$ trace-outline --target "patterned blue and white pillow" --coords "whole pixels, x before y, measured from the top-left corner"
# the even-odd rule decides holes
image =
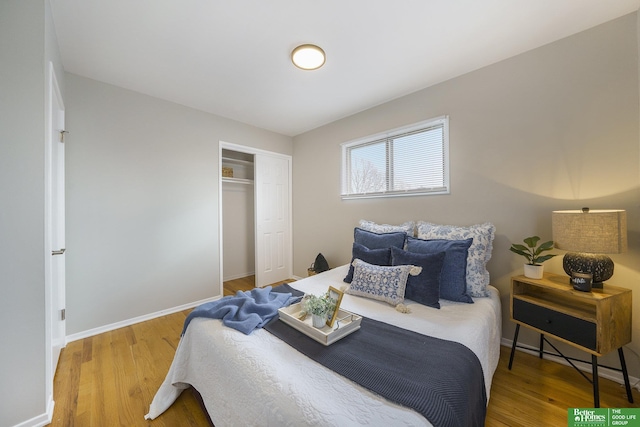
[[[486,268],[486,264],[490,260],[492,253],[492,245],[495,233],[495,226],[490,223],[479,224],[466,227],[447,225],[441,225],[420,221],[417,225],[418,238],[423,239],[435,239],[458,240],[473,238],[473,242],[468,250],[466,277],[467,294],[473,297],[488,297],[487,287],[490,282],[490,278],[489,273]]]
[[[370,298],[386,302],[394,306],[396,306],[404,301],[404,297],[407,281],[409,274],[416,275],[420,273],[423,268],[410,265],[392,266],[378,266],[366,263],[358,258],[353,261],[354,270],[353,279],[350,285],[345,292],[349,294]]]
[[[406,222],[400,225],[378,224],[371,221],[363,220],[359,220],[359,228],[376,233],[386,233],[401,232],[405,232],[408,236],[413,237],[414,235],[415,222],[411,221]]]

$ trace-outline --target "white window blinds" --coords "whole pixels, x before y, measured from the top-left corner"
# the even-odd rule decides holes
[[[448,117],[443,117],[398,129],[342,145],[343,166],[342,171],[342,198],[380,197],[389,196],[440,194],[449,193],[448,158]]]

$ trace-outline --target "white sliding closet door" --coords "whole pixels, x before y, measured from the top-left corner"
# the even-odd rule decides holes
[[[256,286],[261,287],[290,278],[292,273],[291,240],[290,187],[290,158],[260,154],[256,154],[255,161],[255,186],[256,242]]]

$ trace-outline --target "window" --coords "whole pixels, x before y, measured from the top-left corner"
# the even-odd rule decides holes
[[[342,144],[342,199],[437,194],[449,194],[448,141],[448,117],[445,116],[358,140]]]

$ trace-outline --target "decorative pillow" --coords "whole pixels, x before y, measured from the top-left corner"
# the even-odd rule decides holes
[[[354,268],[353,280],[345,292],[350,294],[374,299],[386,302],[394,306],[403,303],[406,284],[409,274],[419,274],[422,268],[410,265],[394,266],[378,266],[367,263],[359,259],[355,259],[352,264]]]
[[[428,254],[412,253],[393,247],[391,248],[392,266],[407,265],[414,265],[422,268],[421,274],[414,276],[408,276],[404,298],[406,298],[427,306],[439,309],[440,287],[440,279],[446,253],[445,251]]]
[[[453,301],[469,303],[473,303],[472,298],[468,295],[466,283],[466,274],[468,250],[474,239],[458,240],[424,240],[408,237],[407,240],[407,251],[416,253],[429,254],[438,253],[444,251],[445,256],[440,277],[440,298]]]
[[[474,297],[485,297],[489,295],[487,289],[490,282],[490,275],[486,268],[487,262],[491,259],[492,251],[492,245],[495,233],[495,226],[490,223],[479,224],[466,227],[462,227],[447,225],[440,225],[424,222],[418,222],[418,238],[423,239],[436,239],[459,240],[473,238],[473,243],[469,249],[467,261],[466,280],[468,294]]]
[[[361,229],[356,227],[354,230],[354,242],[362,245],[370,249],[376,249],[389,248],[393,246],[400,248],[403,248],[405,243],[406,233],[402,232],[383,233],[383,234],[376,233]]]
[[[391,253],[390,248],[376,249],[369,249],[366,247],[357,243],[353,243],[352,252],[352,263],[357,258],[374,265],[391,266]],[[351,264],[347,275],[343,280],[348,283],[351,283],[353,276],[354,268]]]
[[[360,220],[359,225],[360,228],[369,231],[380,234],[384,233],[401,232],[405,232],[409,236],[414,237],[415,222],[411,221],[407,222],[397,226],[385,224],[377,224],[373,222],[365,220]]]

